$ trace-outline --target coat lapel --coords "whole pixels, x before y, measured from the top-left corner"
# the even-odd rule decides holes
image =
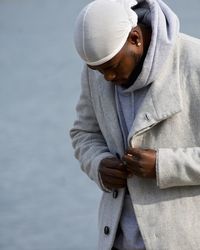
[[[109,139],[107,138],[109,141],[111,140],[115,147],[116,153],[122,154],[124,151],[124,145],[122,133],[120,126],[118,117],[117,112],[115,98],[115,90],[114,85],[111,84],[107,82],[102,78],[101,79],[99,86],[99,92],[100,94],[98,95],[101,108],[103,112],[102,113],[104,117],[104,121],[106,125],[109,132]]]
[[[182,111],[182,103],[180,91],[180,82],[178,74],[173,74],[173,70],[172,73],[170,76],[164,75],[154,82],[152,83],[150,88],[141,106],[138,111],[137,115],[134,121],[131,131],[130,131],[128,140],[130,145],[131,138],[140,134],[144,132],[154,126],[158,123]]]

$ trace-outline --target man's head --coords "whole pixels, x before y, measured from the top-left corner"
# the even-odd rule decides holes
[[[95,70],[99,70],[104,76],[106,80],[114,82],[116,84],[126,84],[130,77],[132,72],[135,70],[139,63],[143,54],[142,32],[141,28],[137,24],[138,19],[136,13],[130,8],[138,3],[134,0],[95,0],[84,8],[79,15],[76,22],[74,38],[76,48],[79,54],[89,67]]]
[[[134,74],[137,75],[137,74],[140,70],[140,66],[144,52],[144,48],[143,43],[142,34],[143,33],[139,25],[131,30],[127,39],[124,45],[120,51],[112,58],[107,62],[104,63],[100,65],[94,66],[88,65],[88,67],[94,70],[97,70],[103,74],[105,79],[117,85],[120,85],[125,87],[131,83],[131,80]]]

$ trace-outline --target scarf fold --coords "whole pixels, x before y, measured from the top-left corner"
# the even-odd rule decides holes
[[[139,21],[144,24],[151,26],[152,32],[151,42],[145,59],[143,65],[142,70],[140,74],[136,80],[125,92],[131,92],[144,87],[148,85],[154,81],[158,76],[161,70],[164,65],[166,60],[174,46],[179,30],[179,22],[178,18],[175,14],[163,1],[159,0],[138,0],[138,4],[132,9],[137,13]]]

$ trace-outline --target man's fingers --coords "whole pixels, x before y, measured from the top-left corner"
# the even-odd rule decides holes
[[[110,176],[106,176],[105,175],[104,180],[103,182],[106,187],[110,189],[118,188],[122,188],[126,186],[126,179],[122,179]]]
[[[125,154],[125,155],[132,156],[133,156],[139,159],[141,158],[141,155],[145,150],[138,148],[128,148],[128,149]]]
[[[134,167],[135,168],[140,168],[141,166],[141,160],[136,157],[137,156],[129,155],[124,155],[122,159],[125,163],[126,161],[126,168],[130,170],[131,169]],[[131,168],[129,166],[130,164]]]
[[[104,186],[110,189],[117,188],[122,188],[126,186],[127,178],[128,174],[127,170],[122,161],[116,158],[106,158],[101,161],[99,171],[101,177],[102,183],[103,181]]]
[[[125,155],[124,155],[122,159],[127,163],[126,168],[129,173],[132,173],[132,175],[143,176],[142,160],[138,158],[137,157],[132,155],[127,154]]]
[[[136,175],[147,178],[155,178],[156,176],[155,163],[156,165],[156,151],[152,149],[151,149],[130,148],[126,151],[126,152],[122,159],[124,161],[127,163],[127,167],[126,165],[127,170]]]
[[[104,176],[107,176],[117,178],[126,179],[127,177],[127,173],[126,169],[123,169],[123,171],[121,171],[117,169],[113,169],[105,167],[102,167],[100,170],[100,174]]]
[[[102,159],[101,166],[103,166],[107,168],[113,169],[117,169],[123,171],[125,171],[125,166],[123,161],[115,158],[107,158],[103,160]]]

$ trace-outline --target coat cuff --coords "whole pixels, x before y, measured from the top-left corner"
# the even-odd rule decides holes
[[[200,185],[200,167],[199,169],[200,161],[200,147],[192,148],[164,148],[158,149],[157,154],[156,168],[157,180],[157,184],[161,189],[180,186],[187,186]]]
[[[171,154],[169,149],[162,148],[164,149],[159,149],[157,150],[156,163],[156,171],[157,183],[158,187],[162,189],[171,187],[177,185],[174,183],[173,176],[175,175],[173,158]]]

